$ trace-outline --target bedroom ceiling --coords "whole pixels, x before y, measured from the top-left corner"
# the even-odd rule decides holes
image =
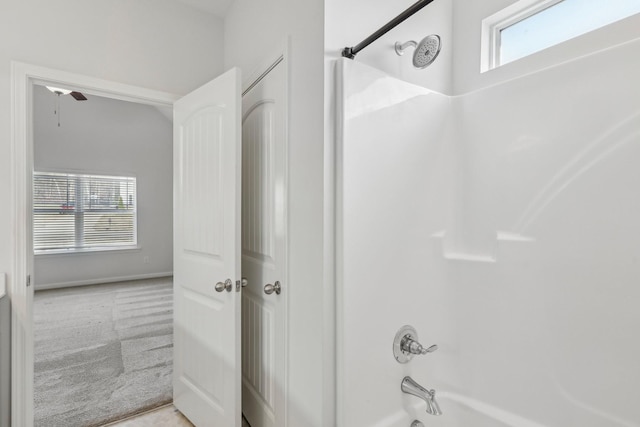
[[[213,14],[223,19],[227,11],[233,0],[175,0],[179,2],[190,6],[207,13]]]

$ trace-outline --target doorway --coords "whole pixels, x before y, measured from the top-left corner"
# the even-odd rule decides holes
[[[176,99],[174,95],[150,90],[20,63],[12,63],[13,99],[12,119],[14,180],[13,193],[14,207],[13,216],[16,232],[13,248],[16,255],[11,276],[13,280],[9,283],[13,307],[12,314],[12,410],[14,425],[29,427],[33,425],[33,288],[31,281],[33,270],[33,245],[31,225],[33,218],[30,203],[32,197],[33,143],[33,131],[31,126],[33,118],[31,101],[35,84],[51,83],[68,87],[73,90],[81,90],[85,93],[170,108]],[[287,344],[286,327],[281,329],[285,336],[276,338],[277,346],[271,348],[273,359],[284,366],[279,377],[272,382],[282,397],[277,409],[282,426],[286,426],[287,390]],[[279,200],[277,206],[285,209],[281,213],[284,219],[277,222],[281,227],[274,231],[286,234],[286,218],[288,181],[278,181],[278,190],[271,195]],[[280,280],[284,311],[283,318],[286,326],[286,317],[288,277],[286,268]],[[251,88],[253,83],[262,80],[271,69],[266,66],[267,71],[248,81],[245,88]],[[275,283],[261,283],[256,279],[255,284],[262,293],[267,284],[275,287]],[[276,62],[286,71],[286,54]],[[279,164],[285,168],[284,177],[288,168],[285,148],[284,161]],[[282,98],[286,107],[286,85],[282,88],[285,92]],[[285,252],[282,258],[285,266],[289,255]],[[281,118],[286,125],[286,108]],[[286,148],[286,131],[283,142]]]
[[[172,132],[171,110],[88,94],[76,99],[64,89],[33,85],[34,128],[33,223],[34,257],[34,417],[36,426],[103,424],[169,403],[172,399],[172,234]]]
[[[34,366],[33,341],[33,305],[34,287],[32,284],[33,266],[33,236],[32,232],[33,214],[31,207],[33,182],[34,159],[33,130],[33,97],[34,85],[45,85],[60,86],[89,95],[101,96],[162,107],[171,108],[176,97],[170,94],[41,67],[21,63],[12,62],[12,116],[13,154],[12,158],[13,170],[13,222],[15,229],[13,251],[15,255],[9,286],[12,304],[12,382],[12,411],[13,425],[29,427],[33,425],[33,370]]]

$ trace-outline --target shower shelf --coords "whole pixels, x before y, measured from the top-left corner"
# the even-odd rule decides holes
[[[532,243],[536,241],[535,238],[511,232],[503,231],[497,231],[493,250],[488,254],[483,254],[467,252],[453,249],[446,248],[446,237],[447,233],[445,229],[435,233],[431,237],[439,241],[440,249],[443,258],[450,261],[457,261],[479,263],[497,263],[498,261],[501,245],[505,244],[514,243],[518,244],[525,243]]]

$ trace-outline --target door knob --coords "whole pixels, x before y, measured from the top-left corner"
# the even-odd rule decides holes
[[[227,292],[231,292],[233,285],[232,281],[228,278],[224,283],[222,282],[217,282],[215,286],[215,290],[218,292],[223,292],[225,289]]]
[[[241,281],[241,285],[242,287],[246,287],[248,284],[248,279],[246,277],[242,277]]]
[[[275,292],[278,296],[281,292],[281,285],[279,281],[276,281],[274,285],[270,284],[265,285],[264,290],[265,294],[269,295]]]

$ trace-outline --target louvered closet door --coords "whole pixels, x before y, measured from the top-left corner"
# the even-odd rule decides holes
[[[285,63],[280,63],[243,97],[242,145],[243,149],[242,224],[242,272],[249,282],[243,293],[242,306],[242,338],[243,412],[252,427],[285,427],[285,366],[286,360],[285,343],[286,301],[290,287],[286,275],[287,242],[286,211],[287,188],[286,165],[286,84]],[[265,285],[275,286],[277,281],[280,285],[281,293],[265,294]]]

